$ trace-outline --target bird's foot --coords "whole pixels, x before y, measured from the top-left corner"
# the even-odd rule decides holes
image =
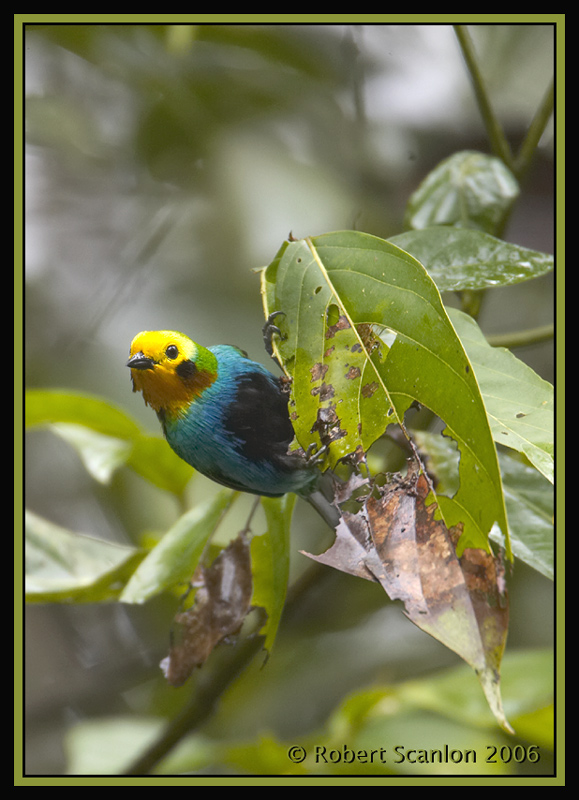
[[[305,453],[305,459],[308,464],[315,465],[322,462],[326,455],[328,448],[327,444],[322,445],[318,450],[316,443],[311,443]]]
[[[287,337],[282,335],[280,329],[273,322],[277,316],[285,315],[285,312],[281,311],[275,311],[269,315],[262,329],[263,337],[266,351],[272,358],[276,358],[273,351],[273,336],[278,335],[282,341]]]

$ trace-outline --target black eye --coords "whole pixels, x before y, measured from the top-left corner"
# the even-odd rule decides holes
[[[173,345],[169,345],[166,349],[165,353],[168,358],[172,360],[176,359],[178,357],[179,353],[177,346]]]

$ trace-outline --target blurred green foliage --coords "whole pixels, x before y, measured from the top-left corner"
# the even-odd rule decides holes
[[[128,414],[133,454],[151,452],[152,475],[118,468],[129,451],[110,447],[103,463],[101,441],[79,439],[73,418],[58,433],[36,430],[26,444],[26,491],[29,508],[60,528],[103,538],[127,555],[110,571],[96,570],[98,588],[110,585],[180,514],[214,491],[202,478],[191,481],[160,441],[149,414],[131,395],[125,359],[132,336],[143,328],[178,328],[204,343],[233,342],[268,364],[260,333],[262,313],[256,269],[269,263],[288,234],[303,236],[351,228],[389,238],[416,219],[407,203],[432,169],[456,152],[491,150],[451,26],[249,25],[86,25],[28,25],[24,33],[26,109],[26,384],[31,388],[69,389],[103,398]],[[311,585],[299,548],[319,551],[328,543],[307,510],[298,507],[294,516],[289,574],[294,586],[272,655],[264,669],[259,658],[228,689],[201,731],[172,753],[160,769],[169,772],[272,774],[290,770],[287,746],[318,741],[328,746],[402,739],[411,748],[433,730],[462,746],[515,745],[492,725],[480,688],[466,668],[455,681],[453,656],[411,626],[374,586],[336,574],[317,574]],[[29,608],[27,626],[28,774],[123,771],[232,656],[226,648],[187,685],[176,691],[165,686],[157,664],[166,653],[174,597],[161,595],[148,604]],[[511,581],[512,631],[503,672],[503,693],[518,744],[541,747],[541,762],[511,760],[488,768],[492,774],[549,774],[552,770],[551,587],[544,575],[521,564]],[[553,67],[553,27],[486,25],[469,29],[493,106],[510,142],[520,144],[548,89]],[[539,254],[553,252],[553,146],[549,124],[526,169],[523,189],[512,206],[500,238]],[[552,322],[552,274],[537,267],[535,278],[476,296],[477,321],[487,335],[529,329]],[[553,377],[552,344],[545,342],[516,352],[545,380]],[[247,516],[242,498],[237,515],[219,531],[225,543]],[[448,704],[431,704],[443,680]],[[467,309],[467,293],[458,300],[450,291],[444,299]],[[155,474],[171,475],[170,491],[156,483]],[[82,453],[94,471],[78,468]],[[100,752],[100,764],[86,759]],[[110,730],[123,734],[116,744]]]

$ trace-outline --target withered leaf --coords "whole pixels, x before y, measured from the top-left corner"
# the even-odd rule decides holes
[[[512,731],[503,712],[499,686],[499,671],[508,629],[508,606],[501,560],[484,550],[467,548],[458,558],[456,548],[461,532],[461,525],[448,529],[442,519],[437,518],[437,503],[426,504],[430,491],[429,482],[416,460],[411,460],[406,478],[395,474],[388,484],[369,495],[358,513],[343,513],[333,545],[322,555],[310,557],[319,562],[356,576],[378,581],[392,600],[402,600],[407,615],[416,625],[454,651],[475,670],[495,717],[506,730]]]
[[[368,564],[375,560],[374,569],[379,571],[380,565],[369,534],[368,522],[362,511],[355,514],[343,511],[338,525],[336,529],[336,538],[333,544],[326,552],[319,555],[314,555],[301,550],[301,552],[313,560],[357,577],[364,578],[371,581],[376,581],[375,573]]]
[[[199,570],[199,587],[196,592],[194,603],[190,608],[176,615],[169,656],[160,663],[167,680],[172,686],[181,686],[189,677],[194,669],[202,665],[220,642],[238,632],[249,611],[252,592],[252,581],[249,544],[241,533],[217,557],[210,566]]]

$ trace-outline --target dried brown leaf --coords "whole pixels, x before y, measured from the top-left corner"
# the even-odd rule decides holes
[[[199,570],[199,586],[196,591],[194,603],[190,608],[176,615],[171,647],[169,655],[161,664],[167,681],[174,686],[181,686],[196,668],[202,665],[220,642],[238,632],[251,607],[252,581],[249,545],[245,537],[241,534],[223,550],[210,566]]]
[[[402,600],[407,615],[416,625],[454,651],[476,671],[490,706],[497,719],[506,730],[511,730],[502,710],[499,686],[499,670],[508,630],[508,607],[502,562],[491,553],[481,549],[468,549],[458,558],[456,547],[462,531],[461,524],[448,529],[438,513],[437,502],[429,502],[430,483],[417,460],[410,460],[407,476],[396,475],[383,487],[376,487],[357,514],[344,513],[333,544],[324,554],[310,557],[319,562],[356,576],[379,582],[392,600]]]

